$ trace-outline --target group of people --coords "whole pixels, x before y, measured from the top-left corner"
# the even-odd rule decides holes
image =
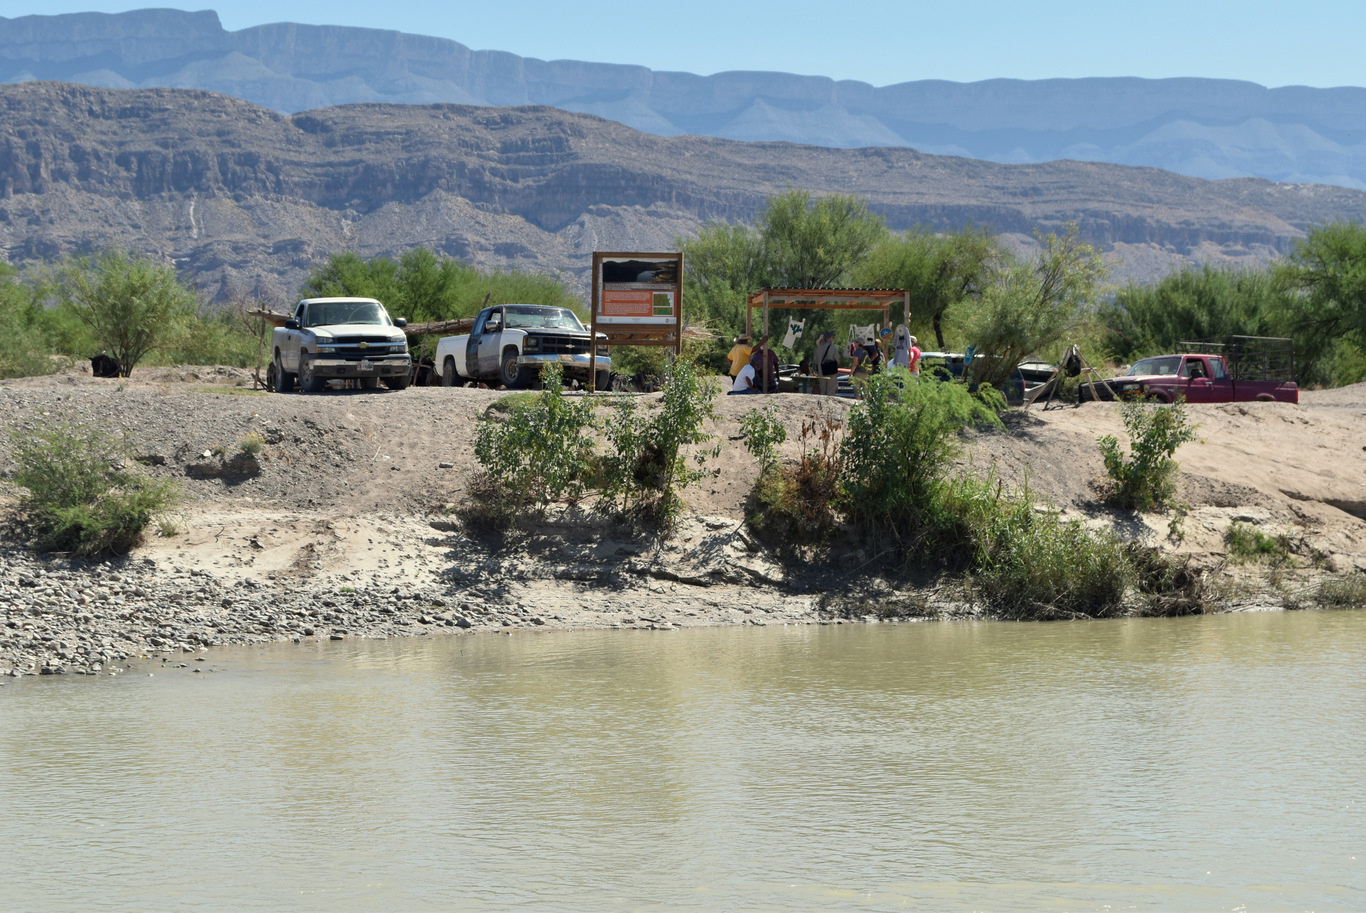
[[[731,362],[730,374],[734,380],[730,395],[753,394],[776,391],[778,382],[778,364],[777,355],[768,344],[768,337],[761,337],[756,346],[747,334],[736,337],[734,346],[728,354]]]
[[[729,373],[734,379],[730,395],[763,393],[765,381],[769,384],[768,392],[776,392],[778,368],[777,356],[768,344],[768,337],[762,337],[755,346],[747,334],[735,338],[734,345],[728,354],[731,364]],[[810,363],[804,362],[820,378],[820,392],[825,395],[836,395],[842,358],[840,347],[836,344],[834,330],[821,333]],[[879,373],[885,359],[879,339],[859,336],[851,342],[848,353],[852,376],[859,377]],[[892,364],[905,368],[915,377],[919,377],[921,353],[916,339],[903,324],[897,328],[891,349]]]

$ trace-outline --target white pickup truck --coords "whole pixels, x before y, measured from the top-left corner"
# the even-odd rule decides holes
[[[588,382],[592,351],[590,333],[571,310],[561,307],[526,304],[508,304],[483,308],[476,317],[470,333],[440,338],[433,360],[441,374],[443,386],[449,386],[474,381],[500,383],[508,388],[529,387],[538,377],[541,366],[554,362],[562,367],[565,378]],[[595,389],[609,389],[611,364],[603,334],[599,333]]]
[[[411,376],[411,358],[405,333],[406,319],[392,320],[381,303],[374,298],[306,298],[297,304],[292,317],[272,332],[273,359],[270,368],[277,392],[290,392],[297,381],[305,392],[321,392],[331,379],[356,379],[362,389],[376,389],[382,381],[387,388],[398,390],[408,387]]]

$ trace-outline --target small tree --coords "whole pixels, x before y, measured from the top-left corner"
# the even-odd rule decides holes
[[[120,376],[129,377],[134,366],[150,352],[175,338],[181,324],[193,318],[196,310],[196,295],[180,284],[173,268],[126,251],[111,249],[92,257],[72,258],[57,269],[53,277],[53,288],[63,306],[69,308],[90,330],[96,342],[118,361]]]
[[[1122,419],[1131,442],[1131,454],[1126,457],[1114,436],[1106,434],[1100,441],[1105,466],[1111,482],[1110,501],[1120,507],[1143,510],[1165,507],[1175,495],[1175,474],[1178,468],[1173,456],[1179,446],[1196,438],[1195,428],[1190,425],[1182,401],[1166,406],[1129,401],[1121,406]]]
[[[475,455],[488,477],[487,489],[496,491],[510,506],[529,502],[542,509],[552,501],[577,498],[582,495],[593,452],[592,438],[588,433],[594,426],[591,401],[586,398],[569,399],[563,395],[562,371],[558,364],[549,364],[542,371],[543,390],[538,393],[512,394],[514,405],[502,421],[486,420],[477,425],[475,436]]]
[[[859,401],[849,410],[847,430],[842,442],[842,482],[849,520],[864,528],[886,530],[899,534],[924,526],[937,512],[941,498],[940,485],[962,449],[958,434],[967,428],[1000,426],[998,411],[1005,406],[996,393],[989,403],[973,395],[961,384],[910,381],[908,372],[897,368],[868,378]]]
[[[602,484],[603,506],[610,510],[652,521],[667,535],[682,509],[680,490],[712,473],[704,468],[707,459],[719,456],[720,446],[702,447],[713,438],[702,430],[704,422],[715,417],[715,398],[719,390],[710,379],[700,378],[695,367],[684,361],[668,365],[663,378],[660,408],[644,419],[640,416],[635,396],[615,397],[612,411],[603,428],[610,447],[602,462]],[[691,467],[682,448],[696,446]]]
[[[980,298],[993,272],[1006,256],[995,238],[985,231],[969,227],[960,232],[940,235],[926,230],[911,231],[880,243],[855,271],[856,284],[862,287],[907,289],[911,309],[910,320],[932,327],[938,348],[945,349],[944,318],[949,308],[962,302]]]
[[[999,387],[1006,383],[1021,360],[1054,344],[1081,322],[1083,311],[1104,275],[1103,261],[1095,248],[1080,241],[1078,226],[1072,224],[1062,238],[1053,233],[1040,239],[1041,249],[1032,262],[1016,263],[1004,269],[983,295],[981,303],[969,320],[968,335],[976,344],[978,357],[973,364],[973,378],[981,385]]]

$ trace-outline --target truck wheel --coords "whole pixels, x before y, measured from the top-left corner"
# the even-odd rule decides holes
[[[411,379],[410,373],[406,373],[401,375],[386,377],[382,379],[384,384],[388,389],[395,390],[403,390],[409,386]]]
[[[448,357],[443,361],[441,376],[441,385],[445,387],[452,387],[456,385],[457,379],[457,375],[453,358]]]
[[[299,383],[304,391],[310,393],[318,393],[324,390],[326,382],[323,378],[317,375],[311,360],[301,352],[300,357]]]
[[[295,375],[284,370],[278,354],[273,364],[275,383],[275,391],[281,393],[288,393],[293,391],[295,387]]]
[[[527,379],[524,372],[518,367],[518,351],[514,348],[509,348],[504,351],[500,365],[500,380],[505,387],[514,388],[525,386]]]
[[[611,389],[611,374],[610,370],[598,370],[596,374],[595,386],[595,391],[607,391]]]

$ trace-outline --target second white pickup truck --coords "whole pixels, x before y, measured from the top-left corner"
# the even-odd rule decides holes
[[[483,308],[476,317],[471,333],[440,338],[434,360],[445,387],[471,381],[499,383],[508,388],[527,387],[537,379],[541,366],[552,362],[562,366],[565,378],[588,382],[593,343],[589,332],[571,310],[561,307],[526,304],[507,304]],[[598,333],[595,388],[601,390],[609,389],[611,363],[603,334]]]

